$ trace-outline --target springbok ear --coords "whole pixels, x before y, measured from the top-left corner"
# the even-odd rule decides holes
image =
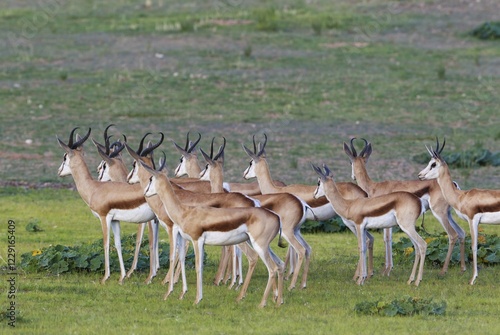
[[[323,172],[320,167],[317,166],[312,163],[311,162],[311,166],[313,169],[318,175],[321,180],[324,181],[326,178],[325,174]]]
[[[149,166],[141,160],[140,163],[145,170],[153,176],[155,177],[159,175],[161,173],[157,171]]]
[[[132,149],[128,144],[129,143],[124,143],[124,145],[127,150],[127,151],[135,161],[142,161],[142,160],[139,154]]]
[[[199,149],[203,157],[208,164],[212,165],[216,164],[214,162],[208,154],[204,152],[204,150],[200,148],[201,149]]]
[[[253,159],[251,160],[257,161],[258,159],[257,155],[249,149],[243,144],[242,145],[242,146],[247,155],[251,158]]]
[[[362,139],[365,141],[365,146],[361,152],[360,155],[362,157],[366,160],[369,158],[372,152],[372,148],[371,143],[369,143],[366,139]]]
[[[96,148],[100,149],[99,148],[104,152],[108,151],[107,150],[106,146],[101,144],[98,142],[93,138],[91,138],[91,140],[96,147]]]
[[[325,176],[328,177],[332,177],[333,175],[331,171],[326,164],[323,164],[323,168],[325,172]]]
[[[57,136],[56,137],[58,142],[60,146],[64,149],[66,153],[69,153],[71,150],[71,148],[66,144]]]
[[[104,161],[108,164],[110,165],[114,163],[112,159],[105,153],[101,147],[97,146],[96,145],[99,154]]]

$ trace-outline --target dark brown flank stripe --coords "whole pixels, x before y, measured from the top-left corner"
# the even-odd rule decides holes
[[[498,200],[494,203],[488,204],[481,204],[475,207],[474,210],[477,213],[485,213],[500,212],[500,200]]]
[[[344,198],[349,199],[363,198],[368,196],[366,192],[363,190],[356,184],[348,182],[338,182],[340,183],[336,183],[337,188],[341,194]],[[351,193],[355,193],[356,194],[351,194]]]
[[[395,205],[396,200],[394,200],[380,205],[376,207],[372,208],[372,211],[368,213],[365,213],[365,216],[372,217],[378,217],[383,215],[387,213],[396,206]],[[369,198],[372,199],[377,199],[375,198]]]
[[[123,199],[118,199],[115,201],[109,202],[108,206],[109,210],[116,209],[134,209],[146,203],[144,196],[140,197],[139,197],[131,199],[126,199],[129,201],[123,201]]]
[[[478,213],[487,213],[500,212],[500,191],[496,192],[494,196],[486,198],[483,192],[487,190],[473,189],[468,191],[462,191],[465,195],[464,199],[481,198],[486,200],[482,201],[484,202],[477,205],[473,208],[471,208],[471,212],[475,214]]]
[[[430,192],[430,185],[429,184],[425,185],[421,185],[424,186],[418,189],[416,189],[412,191],[410,192],[416,195],[416,196],[420,198],[424,196],[425,194],[429,194]]]

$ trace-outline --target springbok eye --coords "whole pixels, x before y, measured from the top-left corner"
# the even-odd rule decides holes
[[[180,162],[180,163],[184,163],[183,162],[184,157],[182,156],[181,155]]]
[[[435,168],[436,167],[436,163],[435,162],[431,164],[431,168]]]

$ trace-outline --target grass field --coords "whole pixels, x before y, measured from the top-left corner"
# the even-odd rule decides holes
[[[101,238],[101,228],[74,190],[72,178],[56,176],[63,152],[57,143],[56,135],[66,141],[72,127],[92,128],[92,137],[101,142],[103,129],[112,122],[114,139],[124,134],[133,148],[146,132],[164,132],[168,140],[162,146],[171,169],[179,159],[171,140],[183,145],[187,131],[203,134],[200,146],[207,150],[212,137],[227,137],[225,168],[227,180],[239,181],[249,161],[240,144],[251,145],[252,135],[269,136],[266,152],[273,176],[287,183],[316,183],[316,176],[309,163],[327,163],[339,180],[348,181],[351,170],[341,142],[360,136],[372,142],[374,150],[368,168],[373,180],[414,179],[425,164],[414,160],[437,138],[447,137],[445,152],[460,154],[473,148],[499,152],[500,46],[498,40],[478,40],[468,33],[485,22],[499,22],[500,5],[496,0],[468,1],[304,1],[212,0],[196,4],[175,0],[152,1],[151,8],[139,0],[69,2],[62,0],[6,0],[0,8],[0,209],[3,228],[13,219],[16,223],[16,255],[55,244],[76,245]],[[138,274],[120,286],[115,272],[107,285],[97,284],[101,274],[49,276],[43,273],[20,273],[17,278],[17,306],[19,314],[15,331],[21,334],[82,334],[99,332],[127,334],[170,333],[244,333],[299,334],[303,332],[357,334],[494,332],[496,327],[497,268],[483,267],[476,286],[467,285],[471,272],[460,274],[456,265],[441,279],[437,268],[427,265],[420,288],[405,285],[412,266],[398,263],[390,279],[377,275],[360,288],[351,281],[356,259],[356,246],[353,234],[308,234],[313,254],[308,289],[285,293],[285,305],[257,310],[266,279],[265,268],[260,264],[245,301],[235,304],[236,292],[210,285],[216,268],[218,249],[209,248],[205,279],[205,298],[199,306],[194,306],[194,271],[189,271],[189,295],[182,301],[161,299],[165,289],[158,278],[149,287],[142,284],[146,274]],[[357,302],[393,298],[405,295],[447,301],[447,316],[369,317],[355,315],[353,308]],[[464,188],[500,188],[498,165],[475,166],[472,162],[469,167],[452,169],[453,178]],[[100,159],[90,142],[85,146],[87,161],[93,173]],[[24,229],[31,220],[38,220],[44,231],[32,234]],[[376,234],[377,265],[382,265],[382,237]],[[430,229],[441,229],[431,215],[426,215]],[[135,225],[123,224],[126,235],[135,232]],[[7,260],[7,247],[1,247],[2,267]],[[7,228],[0,229],[0,241],[7,241]],[[1,309],[8,304],[7,294],[1,293]],[[496,233],[497,227],[485,226],[485,232]],[[11,331],[3,318],[2,332]],[[2,279],[2,293],[8,283]],[[2,278],[8,276],[4,266]]]

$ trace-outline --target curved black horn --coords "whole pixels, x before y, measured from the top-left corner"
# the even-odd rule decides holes
[[[125,144],[120,142],[119,140],[110,145],[110,149],[114,147],[115,149],[109,155],[110,159],[111,158],[117,157],[120,153],[125,147]]]
[[[106,154],[108,154],[109,156],[110,150],[110,143],[109,138],[110,140],[111,136],[108,136],[108,131],[110,127],[114,126],[114,124],[111,124],[107,126],[104,131],[104,138],[106,150]]]
[[[195,148],[198,143],[199,143],[201,139],[201,135],[202,134],[198,133],[199,136],[197,140],[192,144],[188,147],[188,143],[190,142],[187,143],[186,148],[187,153],[191,153]],[[188,132],[188,136],[189,138],[189,134]]]
[[[160,166],[159,167],[157,171],[161,171],[166,168],[166,155],[164,151],[162,151],[162,154],[163,158],[160,158],[159,163]]]
[[[253,152],[256,156],[257,152],[257,149],[255,139],[255,133],[253,136],[253,148],[254,148]]]
[[[365,145],[364,143],[364,148],[362,150],[359,155],[362,157],[364,156],[365,153],[366,155],[368,148],[368,141],[366,139],[362,138],[360,138],[364,141]]]
[[[267,143],[267,136],[264,132],[264,135],[265,139],[263,144],[260,149],[259,153],[257,153],[257,156],[262,156],[260,155],[264,154],[265,150],[265,147]]]
[[[109,155],[111,150],[110,139],[112,136],[112,135],[105,137],[105,146],[104,144],[105,152],[108,156]]]
[[[331,172],[330,170],[326,164],[323,164],[323,168],[325,172],[325,176],[331,176]]]
[[[226,140],[224,136],[223,139],[223,144],[220,148],[218,153],[217,154],[213,159],[213,160],[217,160],[222,157],[222,159],[224,155],[224,151],[226,144]]]
[[[188,151],[189,143],[189,136],[190,132],[188,132],[186,136],[186,141],[184,149],[184,151],[188,152],[186,151]]]
[[[146,133],[143,137],[140,142],[139,148],[135,152],[140,155],[143,149],[144,143],[145,140],[148,135],[152,135],[151,134],[149,131],[148,133]]]
[[[82,138],[75,143],[73,143],[70,147],[71,149],[75,149],[82,145],[89,137],[91,133],[91,128],[89,127],[88,133]]]
[[[161,135],[161,139],[155,144],[143,150],[140,155],[144,157],[150,153],[161,145],[164,139],[164,134],[161,132],[158,133]]]
[[[213,149],[215,137],[213,137],[211,142],[210,157],[212,160],[213,156]]]
[[[437,154],[439,154],[443,151],[446,141],[444,137],[443,142],[443,143],[441,147],[440,147],[438,138],[436,135],[436,142],[437,142],[436,146],[436,150],[435,150]]]
[[[357,153],[353,143],[354,139],[355,141],[356,139],[354,136],[352,139],[351,137],[350,144],[351,150],[353,157],[357,157]]]
[[[75,127],[70,133],[69,138],[68,144],[67,144],[69,148],[72,148],[73,144],[74,133],[78,128],[79,130],[79,127]]]

